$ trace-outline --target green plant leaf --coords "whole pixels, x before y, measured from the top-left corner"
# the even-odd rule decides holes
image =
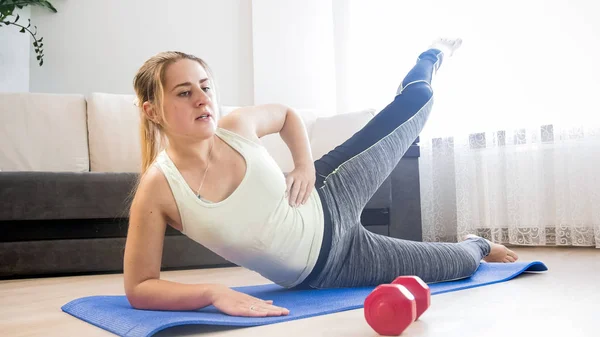
[[[57,12],[57,9],[52,5],[50,1],[40,0],[0,0],[0,12],[4,16],[11,15],[15,8],[22,9],[27,6],[39,6],[44,7],[50,10],[55,13]]]
[[[0,5],[0,17],[4,20],[6,17],[11,16],[15,8],[15,6],[11,4],[9,5]]]
[[[28,25],[25,27],[17,23],[21,16],[17,13],[13,22],[12,23],[8,17],[12,16],[16,8],[21,9],[27,6],[40,6],[48,9],[55,13],[59,11],[52,5],[50,1],[42,0],[0,0],[0,28],[3,24],[7,26],[11,25],[15,25],[20,28],[21,26],[20,33],[24,33],[29,32],[32,36],[34,41],[33,44],[40,66],[43,66],[43,44],[42,42],[43,38],[37,39],[37,26],[35,26],[31,29],[31,19],[28,19]]]
[[[0,12],[3,13],[8,13],[10,15],[14,10],[15,6],[13,5],[0,5]]]
[[[51,10],[55,13],[57,12],[56,8],[48,1],[42,1],[42,3],[44,3],[47,8]]]

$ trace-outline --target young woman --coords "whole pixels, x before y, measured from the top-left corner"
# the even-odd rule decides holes
[[[163,52],[147,60],[135,76],[134,85],[141,112],[142,171],[130,211],[130,222],[124,259],[124,284],[127,297],[134,308],[164,310],[192,310],[212,305],[228,315],[253,316],[287,315],[289,310],[277,306],[268,300],[255,298],[218,284],[182,284],[159,279],[165,228],[169,225],[231,262],[257,272],[274,282],[288,288],[314,288],[372,286],[390,282],[399,275],[417,275],[427,282],[437,282],[468,277],[474,273],[482,259],[491,262],[515,262],[517,255],[505,247],[474,236],[457,243],[414,242],[375,234],[364,229],[360,222],[360,214],[368,201],[388,176],[423,128],[433,105],[432,77],[441,65],[461,44],[461,40],[440,39],[418,57],[417,62],[401,83],[393,101],[352,137],[318,160],[313,160],[306,131],[300,118],[293,109],[283,105],[273,104],[241,108],[223,117],[219,115],[217,96],[209,67],[199,58],[179,52]],[[260,137],[278,132],[291,151],[295,167],[286,177],[260,143]]]

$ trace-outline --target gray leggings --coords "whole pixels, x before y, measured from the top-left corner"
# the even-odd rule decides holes
[[[427,282],[437,282],[468,277],[476,271],[482,258],[489,254],[490,246],[483,238],[471,239],[458,243],[441,243],[409,241],[376,234],[367,230],[361,225],[360,216],[366,204],[392,171],[423,128],[433,105],[433,92],[431,86],[432,75],[442,63],[443,54],[439,50],[431,49],[420,55],[416,64],[403,81],[394,100],[358,132],[345,142],[315,162],[317,177],[316,187],[322,200],[326,215],[324,244],[317,265],[300,287],[322,288],[371,286],[391,282],[399,275],[417,275]]]

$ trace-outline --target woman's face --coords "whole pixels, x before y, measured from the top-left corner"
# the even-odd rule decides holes
[[[212,136],[216,129],[218,116],[215,107],[216,103],[211,81],[207,73],[201,64],[194,60],[182,59],[168,66],[165,73],[163,108],[168,125],[167,132],[175,135],[202,139]]]

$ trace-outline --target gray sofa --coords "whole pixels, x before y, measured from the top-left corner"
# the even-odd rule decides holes
[[[91,162],[88,171],[77,172],[42,170],[0,170],[0,227],[3,231],[0,241],[0,279],[16,278],[122,272],[124,248],[128,225],[128,210],[137,176],[136,172],[111,172],[97,170],[100,155],[90,153]],[[421,222],[418,166],[419,148],[416,142],[410,149],[390,176],[378,190],[366,207],[362,215],[364,227],[374,232],[395,237],[421,241]],[[233,265],[168,226],[165,237],[162,265],[163,270],[228,266]],[[88,137],[100,137],[90,130]],[[89,151],[93,151],[94,146],[90,138]],[[94,127],[89,119],[86,128]]]

